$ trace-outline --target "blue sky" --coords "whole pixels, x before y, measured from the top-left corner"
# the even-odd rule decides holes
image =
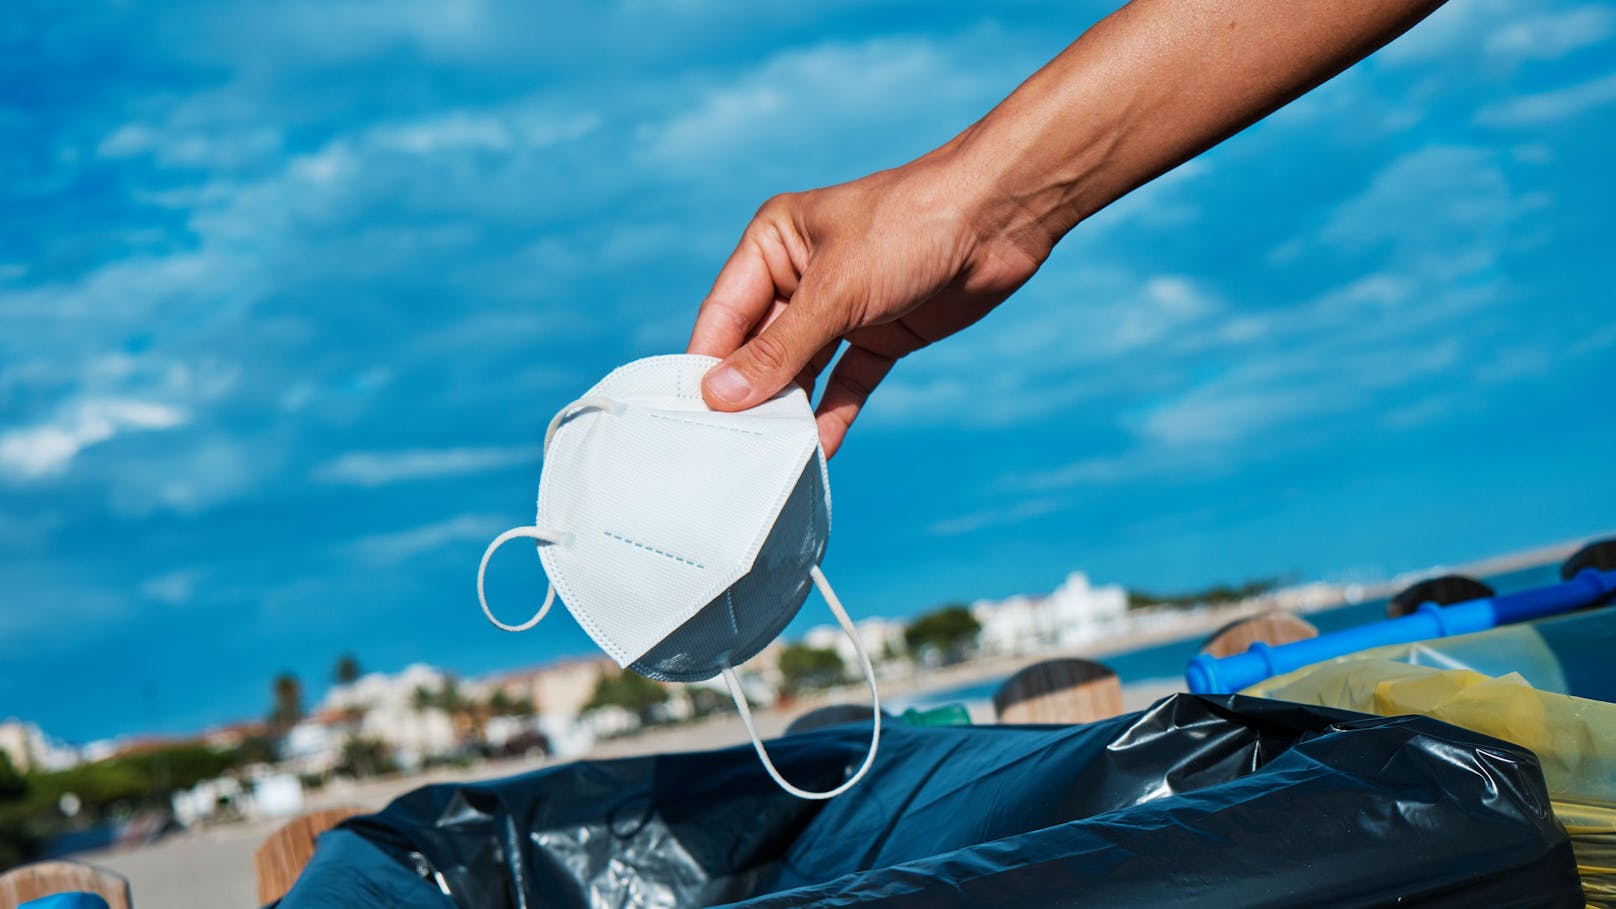
[[[324,0],[58,4],[20,0],[0,20],[0,709],[77,740],[142,729],[185,729],[265,711],[272,674],[292,669],[318,691],[340,652],[384,670],[420,659],[476,673],[591,649],[587,637],[560,611],[533,633],[508,637],[485,625],[473,598],[474,565],[489,536],[531,518],[542,429],[553,411],[621,361],[682,349],[697,303],[752,210],[771,193],[846,180],[923,153],[969,123],[1108,9],[1103,3],[893,4],[555,3]],[[1079,227],[1025,289],[979,327],[899,365],[831,467],[837,524],[825,569],[854,615],[904,615],[943,601],[1049,589],[1069,570],[1156,590],[1291,571],[1309,577],[1376,576],[1615,528],[1616,267],[1610,216],[1616,204],[1616,7],[1569,2],[1456,2],[1368,62]],[[543,590],[537,565],[502,557],[494,594],[507,603]],[[814,600],[796,627],[825,620]]]

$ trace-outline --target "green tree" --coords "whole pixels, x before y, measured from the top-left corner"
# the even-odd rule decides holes
[[[508,716],[513,714],[513,698],[503,689],[496,689],[490,697],[488,703],[488,711],[495,716]]]
[[[19,799],[27,793],[27,782],[23,775],[17,771],[8,753],[0,750],[0,802],[7,802]]]
[[[708,687],[696,685],[686,685],[685,690],[691,705],[693,717],[699,718],[722,712],[735,712],[733,700],[726,694]]]
[[[417,686],[412,693],[412,708],[417,712],[423,712],[435,708],[437,701],[436,692],[424,686]]]
[[[919,654],[923,649],[930,648],[941,654],[945,661],[956,661],[962,657],[966,649],[973,645],[982,627],[966,606],[959,604],[949,604],[919,616],[906,627],[904,637],[910,651]]]
[[[417,712],[431,709],[438,709],[452,715],[466,711],[472,703],[460,693],[457,679],[451,676],[445,678],[436,689],[418,685],[412,696],[412,706]]]
[[[535,712],[535,708],[531,699],[527,697],[514,697],[504,689],[496,689],[489,699],[487,705],[488,712],[495,716],[532,716]]]
[[[667,701],[668,697],[667,691],[659,684],[633,672],[626,671],[610,675],[604,674],[600,677],[590,700],[585,706],[585,710],[608,706],[617,706],[636,714],[644,721],[650,719],[652,708]]]
[[[81,803],[84,817],[92,822],[143,807],[166,805],[172,790],[188,788],[202,780],[216,778],[235,768],[272,759],[273,753],[266,739],[250,739],[235,748],[215,748],[199,743],[175,744],[64,769],[19,775],[0,757],[0,868],[32,858],[40,844],[69,826],[58,808],[62,796],[71,792]]]
[[[457,677],[447,675],[438,689],[438,706],[450,714],[458,714],[465,711],[471,706],[471,702],[464,696],[460,690]]]
[[[829,687],[841,681],[845,673],[845,665],[835,650],[815,648],[802,643],[794,643],[784,648],[779,657],[779,668],[784,678],[784,687],[788,692],[795,693],[808,689]]]
[[[246,738],[234,748],[230,763],[235,767],[243,767],[254,764],[273,764],[277,758],[276,749],[273,742],[269,738],[254,735]]]
[[[359,679],[362,673],[361,667],[356,657],[351,654],[343,654],[337,661],[333,671],[333,677],[335,682],[340,685],[346,685],[351,684]]]
[[[304,717],[301,684],[296,675],[289,673],[282,673],[275,678],[272,688],[272,708],[269,720],[270,726],[283,731],[297,724]]]
[[[396,771],[398,767],[390,747],[379,739],[355,736],[345,742],[334,770],[339,774],[355,778],[369,777]]]
[[[1239,584],[1220,583],[1203,589],[1175,594],[1157,594],[1144,591],[1128,591],[1128,608],[1135,609],[1153,606],[1164,606],[1174,608],[1189,608],[1201,605],[1217,605],[1240,601],[1271,592],[1284,584],[1284,578],[1256,578]]]

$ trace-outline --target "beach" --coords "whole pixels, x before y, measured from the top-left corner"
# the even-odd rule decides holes
[[[286,820],[282,818],[221,824],[175,834],[149,845],[88,853],[74,858],[116,871],[129,879],[135,906],[168,909],[213,909],[220,906],[258,906],[252,856],[258,846]],[[539,769],[553,762],[542,759],[519,758],[484,762],[465,769],[449,769],[357,781],[337,780],[305,796],[306,812],[344,805],[376,811],[398,796],[425,785],[493,779]],[[635,734],[601,742],[586,758],[598,759],[655,753],[705,750],[743,744],[749,739],[737,714],[724,713],[691,723],[650,728]],[[883,698],[895,702],[924,699],[927,692],[989,683],[1030,661],[1023,658],[974,661],[925,673],[923,677],[883,684]],[[868,690],[861,686],[847,686],[794,702],[789,708],[761,710],[754,713],[760,734],[767,737],[779,736],[794,717],[829,703],[867,703]],[[1169,682],[1124,686],[1124,709],[1138,710],[1182,686]],[[979,699],[966,705],[976,723],[993,722],[991,704]]]
[[[216,825],[175,834],[149,845],[83,854],[76,858],[117,871],[129,878],[137,906],[171,909],[258,905],[252,861],[254,850],[286,820],[264,819]],[[1108,639],[1085,648],[970,659],[954,665],[927,668],[879,682],[883,707],[891,711],[963,702],[975,723],[995,722],[987,694],[1002,679],[1026,665],[1052,657],[1071,656],[1124,665],[1133,657],[1170,644],[1190,648],[1223,625],[1263,611],[1273,605],[1259,600],[1182,612],[1169,624]],[[398,796],[425,785],[493,779],[539,769],[554,762],[542,757],[487,761],[462,769],[439,768],[432,771],[353,781],[339,778],[304,796],[305,812],[346,805],[374,812]],[[582,759],[603,759],[645,754],[705,750],[744,744],[748,736],[737,714],[721,713],[697,721],[652,727],[597,743]],[[759,732],[766,738],[780,735],[794,718],[829,704],[868,704],[868,688],[855,682],[754,713]],[[1139,710],[1184,687],[1181,676],[1130,677],[1124,673],[1123,710]],[[1394,582],[1365,589],[1362,600],[1312,610],[1311,618],[1325,625],[1330,613],[1360,621],[1359,612],[1378,613]],[[1493,560],[1479,567],[1518,571],[1524,566],[1543,566],[1546,554],[1558,557],[1566,547],[1561,545],[1513,558]],[[1179,663],[1163,669],[1177,673]]]

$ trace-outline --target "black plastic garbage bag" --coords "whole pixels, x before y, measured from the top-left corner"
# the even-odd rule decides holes
[[[281,909],[380,904],[383,891],[399,906],[513,907],[858,906],[1262,906],[1581,907],[1581,894],[1568,839],[1553,819],[1536,759],[1525,749],[1421,717],[1379,718],[1258,699],[1178,695],[1144,712],[1084,726],[982,726],[884,729],[879,756],[864,783],[828,803],[801,801],[782,792],[764,774],[751,747],[571,764],[484,784],[427,786],[327,836]],[[830,787],[863,756],[868,727],[843,726],[779,740],[770,746],[777,766],[799,786]]]

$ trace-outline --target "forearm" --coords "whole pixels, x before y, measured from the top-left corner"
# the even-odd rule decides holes
[[[1097,24],[971,128],[934,154],[949,167],[981,233],[1009,239],[1041,258],[1072,227],[1126,193],[1224,139],[1351,65],[1414,25],[1441,4],[1442,0],[1135,0]]]

